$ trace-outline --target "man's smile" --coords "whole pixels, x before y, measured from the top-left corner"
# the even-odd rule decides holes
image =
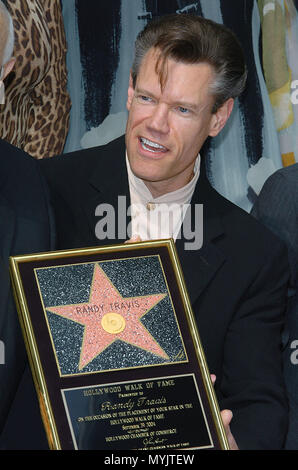
[[[141,146],[143,150],[148,151],[154,153],[160,153],[160,152],[164,153],[168,151],[168,149],[162,145],[156,142],[155,142],[143,137],[140,137],[139,139]]]

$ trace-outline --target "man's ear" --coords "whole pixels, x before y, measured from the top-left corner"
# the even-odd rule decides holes
[[[214,137],[222,130],[230,116],[233,109],[234,104],[234,100],[233,98],[229,98],[217,111],[217,112],[213,114],[211,121],[209,136]]]
[[[128,94],[126,106],[128,111],[129,111],[131,106],[134,95],[134,90],[133,81],[131,73],[130,72],[129,83],[128,90]]]
[[[2,80],[11,72],[14,67],[16,60],[15,58],[12,58],[3,66],[4,70]]]

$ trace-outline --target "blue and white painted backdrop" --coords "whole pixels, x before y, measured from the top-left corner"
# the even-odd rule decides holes
[[[197,2],[184,0],[62,0],[63,14],[68,45],[67,63],[69,74],[69,90],[72,102],[70,128],[64,152],[68,152],[102,144],[124,133],[126,120],[126,101],[129,71],[132,61],[135,37],[151,17],[178,11],[184,11],[194,13],[227,25],[237,34],[244,48],[249,71],[249,76],[246,92],[236,103],[232,116],[222,133],[207,144],[206,154],[208,177],[213,186],[224,196],[249,212],[256,194],[269,174],[282,166],[281,154],[273,114],[264,79],[261,62],[260,16],[256,0],[201,0]]]

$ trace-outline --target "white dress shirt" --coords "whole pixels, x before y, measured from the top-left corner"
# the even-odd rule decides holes
[[[181,227],[187,207],[191,200],[200,172],[200,153],[196,160],[194,168],[194,175],[190,182],[185,186],[175,191],[168,193],[156,198],[153,197],[142,179],[135,176],[131,170],[127,154],[126,159],[131,202],[131,237],[139,236],[143,241],[147,240],[171,238],[176,239]]]

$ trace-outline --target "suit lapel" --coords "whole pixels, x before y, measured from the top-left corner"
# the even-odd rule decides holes
[[[109,144],[103,153],[98,155],[98,159],[95,168],[89,178],[85,193],[84,209],[89,227],[94,235],[95,226],[99,219],[95,214],[95,210],[100,205],[106,204],[101,208],[112,212],[115,216],[111,222],[113,224],[115,221],[115,238],[100,240],[94,236],[95,241],[97,245],[122,243],[127,240],[126,229],[130,220],[127,215],[127,210],[130,204],[130,197],[125,158],[125,146],[124,137]]]
[[[178,254],[180,261],[185,282],[191,303],[194,304],[197,299],[208,285],[215,275],[217,271],[224,262],[225,259],[221,252],[211,243],[209,243],[198,251],[184,250],[183,247],[183,240],[178,240],[176,244]]]
[[[184,238],[182,229],[181,237],[176,242],[176,247],[181,264],[184,278],[192,305],[208,285],[224,262],[225,256],[216,244],[216,240],[224,235],[224,231],[217,210],[217,205],[214,191],[207,179],[204,168],[202,167],[200,177],[195,189],[191,204],[188,210],[191,211],[191,215],[192,231],[195,232],[195,204],[201,204],[203,209],[203,246],[198,250],[189,250],[185,249],[185,243],[190,242]]]

